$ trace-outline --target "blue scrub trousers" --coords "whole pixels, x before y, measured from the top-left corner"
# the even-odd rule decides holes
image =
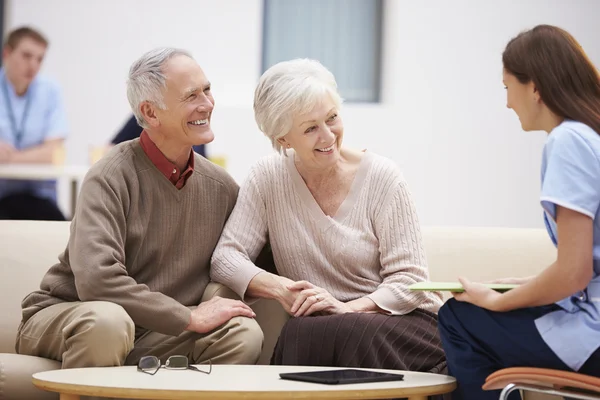
[[[500,369],[512,367],[529,367],[546,368],[571,371],[546,344],[538,332],[534,322],[538,318],[557,309],[557,305],[521,309],[508,312],[493,312],[468,303],[449,299],[440,310],[438,324],[443,347],[445,351],[450,375],[457,379],[459,385],[452,395],[452,400],[498,400],[501,391],[483,391],[481,388],[487,376]],[[598,349],[577,372],[594,376],[600,376],[600,349]],[[515,400],[521,399],[518,392],[512,392],[510,399]]]

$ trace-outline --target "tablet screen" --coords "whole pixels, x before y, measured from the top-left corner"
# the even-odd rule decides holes
[[[373,371],[369,371],[354,369],[340,369],[336,370],[331,370],[310,372],[292,373],[281,373],[280,376],[283,379],[294,380],[308,382],[328,384],[339,384],[362,383],[374,382],[393,381],[399,381],[403,380],[404,375],[400,374],[381,373]]]

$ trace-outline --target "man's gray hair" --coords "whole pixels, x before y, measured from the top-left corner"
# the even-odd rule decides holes
[[[181,55],[193,58],[189,52],[181,49],[166,47],[151,50],[142,55],[138,60],[134,62],[130,68],[127,83],[127,97],[133,113],[139,125],[144,128],[148,127],[141,113],[140,106],[142,103],[147,101],[152,103],[161,109],[166,109],[163,96],[162,91],[166,84],[166,78],[163,71],[164,64],[172,58]]]
[[[304,59],[295,59],[278,63],[271,67],[261,76],[254,95],[254,110],[256,123],[261,131],[271,140],[273,148],[279,152],[285,152],[278,140],[290,132],[294,117],[311,111],[322,99],[326,95],[330,96],[339,110],[342,100],[337,89],[337,84],[334,76],[329,70],[316,60]]]

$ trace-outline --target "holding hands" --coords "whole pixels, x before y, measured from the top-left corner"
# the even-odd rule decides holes
[[[330,293],[325,289],[303,280],[299,281],[294,281],[288,278],[270,274],[258,274],[250,284],[254,286],[253,291],[253,295],[260,295],[261,293],[272,294],[270,297],[276,299],[283,307],[287,313],[295,317],[312,315],[316,314],[329,315],[356,312],[374,312],[389,313],[379,308],[370,298],[366,297],[353,300],[346,303],[338,300]]]
[[[298,281],[287,285],[287,289],[294,294],[295,299],[289,311],[294,317],[307,316],[319,312],[325,314],[339,314],[352,312],[351,308],[346,304],[336,299],[326,290],[310,283],[306,281]]]

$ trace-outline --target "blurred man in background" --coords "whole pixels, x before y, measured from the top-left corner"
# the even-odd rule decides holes
[[[28,27],[21,27],[8,33],[3,50],[3,65],[0,69],[0,164],[27,164],[40,163],[51,164],[62,146],[68,131],[67,121],[59,87],[56,83],[38,75],[43,60],[48,47],[48,41],[40,32]],[[0,179],[0,219],[61,220],[65,218],[56,203],[56,181],[12,180]]]

